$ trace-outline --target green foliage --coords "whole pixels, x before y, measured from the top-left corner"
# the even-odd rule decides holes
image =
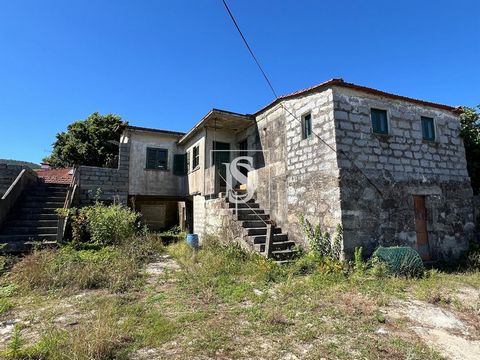
[[[18,326],[15,326],[12,336],[10,340],[7,345],[7,348],[5,352],[5,355],[7,359],[21,359],[21,345],[22,347],[21,335],[20,330]]]
[[[43,160],[55,167],[68,167],[76,165],[83,165],[105,167],[116,167],[118,155],[118,146],[119,136],[116,130],[120,126],[126,125],[119,116],[111,114],[103,115],[95,112],[86,119],[77,121],[69,125],[66,132],[58,133],[56,137],[51,155]]]
[[[125,206],[119,204],[107,205],[98,202],[94,205],[81,208],[72,208],[67,211],[70,216],[72,231],[72,242],[76,247],[93,246],[99,247],[118,244],[130,237],[140,230],[139,223],[140,214]],[[60,210],[59,213],[65,216],[64,210]]]
[[[308,242],[311,251],[315,252],[322,257],[330,257],[339,260],[341,255],[341,248],[343,241],[343,230],[340,224],[337,227],[336,234],[332,242],[331,235],[327,232],[322,232],[320,224],[313,226],[302,214],[299,218],[300,225],[301,225]]]
[[[421,277],[424,273],[424,267],[423,262],[417,251],[410,247],[379,247],[374,253],[372,257],[377,259],[386,265],[390,274],[409,277]]]
[[[461,136],[463,137],[466,154],[468,172],[472,182],[472,186],[476,194],[480,193],[480,112],[479,114],[480,105],[475,108],[463,107],[460,117],[461,125]]]
[[[363,259],[363,248],[361,247],[356,247],[354,251],[354,270],[359,273],[364,273],[366,270],[367,266]]]

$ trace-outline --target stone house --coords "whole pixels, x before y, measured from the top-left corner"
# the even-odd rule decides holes
[[[281,231],[290,243],[306,245],[298,217],[303,214],[313,225],[319,223],[325,231],[333,233],[338,225],[343,226],[343,252],[346,257],[351,257],[355,248],[361,246],[368,255],[378,246],[404,245],[416,247],[424,259],[448,259],[459,257],[466,249],[474,226],[473,195],[467,170],[457,108],[396,95],[334,79],[313,87],[282,96],[253,114],[241,114],[214,109],[207,114],[186,134],[169,131],[128,126],[121,131],[119,169],[79,167],[77,176],[83,202],[91,200],[93,190],[101,188],[103,198],[117,198],[142,212],[147,223],[154,228],[165,228],[177,223],[185,224],[201,237],[208,233],[224,234],[226,227],[233,228],[237,239],[252,248],[251,235],[264,236],[262,231],[250,231],[249,226],[264,227],[253,222],[236,226],[240,218],[225,201],[226,181],[225,163],[230,163],[237,155],[250,156],[254,160],[243,184],[254,195],[254,201],[263,212],[261,216]]]

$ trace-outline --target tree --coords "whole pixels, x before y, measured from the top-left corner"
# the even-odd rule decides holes
[[[86,119],[77,121],[69,125],[66,132],[61,132],[56,135],[56,140],[53,144],[53,149],[51,155],[43,160],[48,163],[53,167],[69,167],[75,165],[83,165],[105,167],[115,167],[118,159],[118,146],[119,136],[117,129],[121,126],[128,125],[119,116],[112,114],[102,115],[96,112]]]
[[[475,194],[480,193],[480,114],[478,110],[480,110],[480,105],[475,108],[463,107],[460,117],[461,125],[461,135],[464,141],[467,163],[468,172],[471,179],[473,189]]]

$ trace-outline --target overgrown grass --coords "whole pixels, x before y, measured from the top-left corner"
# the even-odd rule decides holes
[[[136,284],[134,283],[141,279],[140,270],[143,265],[155,255],[163,251],[163,245],[160,238],[153,235],[148,235],[140,237],[131,238],[116,246],[109,246],[94,250],[76,250],[69,245],[57,250],[39,250],[24,258],[13,267],[11,274],[12,281],[24,290],[75,290],[105,288],[116,291],[125,291]]]
[[[160,349],[151,358],[285,358],[349,358],[438,359],[438,354],[404,329],[401,323],[389,323],[381,309],[392,298],[413,297],[432,302],[448,302],[435,294],[446,294],[458,287],[480,283],[480,273],[450,274],[430,270],[422,279],[388,277],[374,266],[369,269],[358,259],[354,266],[331,260],[320,259],[310,253],[289,266],[281,266],[257,254],[245,252],[235,245],[222,245],[213,238],[206,239],[200,251],[194,251],[183,241],[164,247],[156,236],[149,236],[132,239],[118,246],[92,250],[78,250],[68,247],[55,251],[39,251],[16,263],[0,291],[0,301],[7,300],[7,314],[17,301],[15,294],[25,299],[21,306],[33,303],[33,295],[50,304],[68,296],[83,317],[73,326],[59,326],[54,317],[42,317],[41,310],[35,313],[45,324],[38,340],[32,343],[26,334],[26,328],[18,328],[2,355],[8,359],[129,359],[140,349]],[[147,262],[155,258],[162,252],[168,253],[181,267],[181,271],[159,274],[155,280],[143,281],[142,270]],[[80,300],[73,300],[77,290],[106,288]],[[381,327],[387,327],[392,334],[382,335],[376,332]]]

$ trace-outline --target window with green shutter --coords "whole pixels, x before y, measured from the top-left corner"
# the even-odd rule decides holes
[[[193,169],[191,170],[195,170],[199,165],[199,147],[198,145],[193,147],[193,166],[192,164]]]
[[[309,114],[307,114],[302,117],[303,135],[303,139],[305,139],[310,138],[310,137],[312,134],[312,120],[310,112]]]
[[[146,161],[146,168],[149,169],[167,170],[168,162],[168,150],[159,148],[147,148]]]
[[[187,174],[187,169],[186,154],[175,154],[174,156],[173,169],[173,174],[175,175],[182,176]]]
[[[385,110],[371,108],[371,116],[373,132],[379,134],[388,134],[388,126],[387,111]]]
[[[423,138],[424,140],[433,141],[435,140],[435,134],[434,119],[429,117],[421,117]]]

